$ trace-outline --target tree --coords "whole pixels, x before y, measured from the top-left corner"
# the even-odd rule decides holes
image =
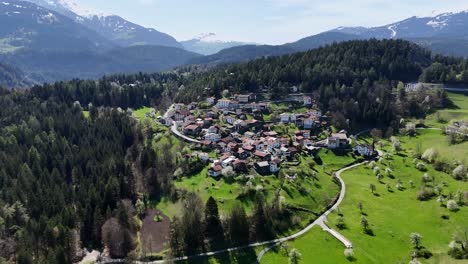
[[[357,206],[361,214],[363,214],[363,206],[362,202],[358,202]]]
[[[458,211],[459,209],[459,207],[456,201],[452,200],[449,200],[447,203],[447,209],[448,209],[453,212]]]
[[[189,255],[197,253],[202,248],[204,239],[203,230],[203,204],[200,197],[193,193],[189,193],[186,199],[183,210],[182,215],[182,219],[181,223],[184,228],[184,237],[185,253]]]
[[[218,244],[224,242],[224,231],[221,222],[219,214],[218,206],[216,201],[211,195],[207,202],[205,208],[205,237],[213,239],[212,244]]]
[[[422,236],[418,233],[411,233],[410,237],[410,241],[413,246],[417,249],[420,249],[422,241]]]
[[[292,264],[299,264],[300,260],[302,256],[302,255],[298,250],[294,248],[294,249],[291,250],[289,254],[289,263]]]
[[[273,235],[271,224],[267,217],[265,207],[266,202],[262,194],[257,194],[254,208],[251,219],[252,223],[252,233],[254,239],[262,240],[271,238]]]
[[[369,223],[367,218],[364,215],[362,216],[361,217],[360,223],[365,233],[367,233],[369,230]]]
[[[376,186],[374,184],[370,184],[369,187],[372,193],[374,194],[376,190]]]
[[[345,229],[346,227],[345,221],[343,216],[339,216],[336,221],[336,226],[340,229]]]
[[[371,134],[373,138],[373,141],[374,143],[381,139],[383,134],[382,131],[382,130],[374,128],[374,129],[371,130]]]
[[[228,223],[228,229],[230,238],[234,245],[244,245],[248,243],[249,237],[249,224],[247,216],[245,211],[243,207],[240,203],[236,203],[231,210],[227,221]]]
[[[467,171],[464,165],[459,165],[453,170],[452,174],[455,179],[460,180],[465,179],[467,176]]]
[[[376,177],[379,182],[383,182],[382,181],[384,177],[383,175],[379,173]]]
[[[172,256],[174,257],[178,257],[183,255],[184,244],[183,239],[184,236],[183,231],[183,227],[180,222],[180,220],[176,217],[174,217],[171,222],[170,228],[169,245],[170,251]]]

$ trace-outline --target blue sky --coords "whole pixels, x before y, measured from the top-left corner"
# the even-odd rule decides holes
[[[295,41],[301,38],[341,26],[378,26],[398,21],[413,16],[426,16],[446,12],[468,10],[468,0],[237,0],[231,1],[221,0],[81,0],[75,0],[81,4],[93,9],[117,14],[133,22],[165,32],[180,40],[186,40],[202,33],[212,32],[217,34],[220,39],[244,41],[271,44],[280,44]]]

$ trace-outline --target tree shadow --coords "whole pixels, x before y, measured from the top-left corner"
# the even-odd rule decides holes
[[[382,196],[378,193],[373,193],[374,196],[378,197]]]

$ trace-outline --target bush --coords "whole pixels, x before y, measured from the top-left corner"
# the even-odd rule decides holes
[[[418,191],[417,195],[417,199],[421,201],[426,201],[432,198],[435,194],[432,188],[426,187],[425,187]]]
[[[422,156],[422,159],[430,163],[432,163],[436,160],[438,156],[438,152],[433,148],[430,148],[425,151]]]
[[[462,180],[466,178],[467,176],[467,171],[464,165],[459,165],[453,170],[452,175],[455,179],[460,180]]]
[[[353,249],[345,249],[344,254],[347,260],[351,261],[354,260],[354,254]]]
[[[373,170],[374,174],[376,175],[380,174],[381,169],[378,167],[374,167]]]
[[[459,210],[459,207],[457,203],[455,203],[457,202],[453,200],[449,200],[447,203],[447,207],[450,211],[455,212]]]
[[[222,170],[222,174],[224,177],[228,177],[229,178],[235,176],[235,173],[233,167],[229,166],[227,167]]]
[[[420,162],[419,161],[416,165],[416,168],[421,171],[426,171],[426,165],[424,163]]]

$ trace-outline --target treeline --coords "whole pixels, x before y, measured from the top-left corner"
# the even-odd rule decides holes
[[[97,81],[91,80],[75,80],[63,82],[57,82],[53,84],[45,84],[41,86],[36,86],[31,89],[31,94],[41,100],[47,100],[52,99],[59,102],[70,104],[76,102],[80,102],[83,107],[88,107],[89,103],[97,107],[119,107],[123,109],[131,108],[136,109],[145,106],[168,106],[178,91],[182,77],[176,73],[158,74],[154,74],[140,73],[136,74],[105,76]]]
[[[447,57],[436,55],[434,58],[434,63],[429,66],[424,72],[419,79],[423,82],[434,83],[452,83],[450,84],[459,83],[468,84],[468,60],[460,58]]]
[[[356,124],[367,124],[397,127],[397,123],[400,118],[407,115],[424,115],[428,110],[423,100],[428,96],[438,102],[444,102],[443,94],[422,93],[416,97],[411,96],[400,96],[399,101],[394,100],[399,81],[408,82],[417,81],[425,69],[430,66],[433,60],[429,51],[425,50],[414,44],[403,40],[367,40],[365,41],[351,41],[332,45],[302,53],[256,60],[249,63],[220,67],[204,73],[195,74],[186,79],[185,84],[186,89],[180,91],[177,97],[178,101],[188,102],[201,99],[206,96],[213,94],[219,97],[225,95],[224,91],[228,90],[231,94],[243,92],[260,92],[267,90],[273,99],[283,98],[290,93],[289,88],[294,85],[300,87],[304,93],[312,93],[317,100],[322,110],[329,111],[333,118],[332,123],[339,128],[355,127]],[[442,104],[431,102],[434,109]]]
[[[170,259],[175,257],[184,256],[190,256],[198,253],[218,250],[236,246],[244,246],[252,242],[269,240],[275,238],[280,232],[284,232],[290,227],[299,223],[291,222],[292,212],[286,207],[280,204],[279,199],[274,199],[271,203],[267,202],[264,196],[260,193],[256,194],[252,211],[249,216],[245,210],[244,206],[239,202],[234,205],[225,216],[221,216],[218,207],[217,201],[211,196],[204,205],[200,197],[193,193],[189,193],[186,198],[181,217],[174,217],[171,222],[170,237],[169,243],[170,251],[167,257]]]

